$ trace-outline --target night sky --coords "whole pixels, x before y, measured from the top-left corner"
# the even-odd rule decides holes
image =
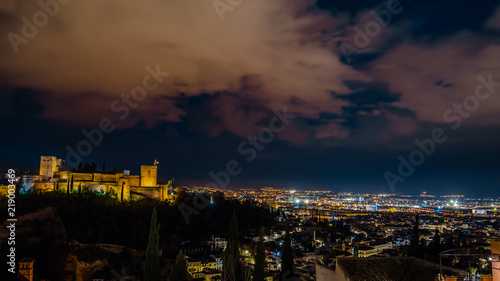
[[[82,130],[98,130],[103,119],[114,126],[82,161],[96,163],[99,168],[106,160],[106,168],[139,172],[140,166],[158,160],[160,182],[174,177],[177,185],[204,185],[211,181],[210,172],[223,171],[232,159],[238,162],[242,173],[231,177],[228,187],[281,187],[295,189],[324,189],[338,191],[417,194],[423,191],[434,194],[500,195],[500,82],[500,51],[500,1],[437,1],[433,0],[377,1],[227,0],[211,1],[157,0],[131,1],[73,0],[43,8],[35,1],[1,0],[0,8],[0,80],[1,150],[0,169],[16,168],[37,173],[41,155],[53,155],[66,160],[68,146],[76,150],[79,142],[87,140]],[[431,153],[415,152],[426,159],[408,176],[401,176],[397,166],[417,148],[416,140],[432,139],[437,130],[445,131]],[[274,111],[293,113],[282,131],[271,135],[273,139],[254,148],[255,154],[238,152],[251,147],[247,138],[269,133]],[[392,191],[386,179],[386,170],[400,178]],[[142,96],[137,100],[122,101],[133,92]],[[149,82],[145,95],[137,89],[144,85]]]

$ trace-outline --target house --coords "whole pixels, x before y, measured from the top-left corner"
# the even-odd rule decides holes
[[[207,244],[211,246],[210,247],[212,251],[225,250],[227,246],[227,242],[224,238],[212,236],[211,239],[212,240],[207,241]]]
[[[370,245],[362,245],[357,248],[358,257],[368,257],[376,255],[383,252],[385,250],[393,249],[392,248],[392,242],[384,242],[380,241],[382,242],[375,242]]]
[[[19,280],[23,280],[32,281],[34,280],[34,260],[30,258],[26,257],[19,261],[19,275],[18,273]]]
[[[210,256],[209,258],[205,259],[195,259],[189,258],[187,259],[188,267],[188,271],[193,279],[202,278],[207,281],[217,280],[221,276],[222,262],[221,258],[218,258],[214,256]]]
[[[275,272],[276,271],[280,271],[281,269],[281,258],[277,256],[268,255],[266,259],[266,265],[269,271]]]
[[[378,254],[377,250],[374,247],[365,245],[362,245],[357,248],[357,256],[361,258],[364,258],[372,256]]]

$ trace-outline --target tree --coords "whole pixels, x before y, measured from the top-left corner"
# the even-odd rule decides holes
[[[187,264],[185,258],[185,256],[182,250],[180,250],[176,258],[171,277],[171,280],[178,281],[187,281],[188,279]]]
[[[446,240],[445,245],[447,249],[451,249],[455,248],[454,232],[453,229],[449,235]]]
[[[73,174],[71,177],[71,180],[68,179],[67,189],[67,193],[69,196],[70,192],[70,185],[71,187],[71,193],[73,189]]]
[[[227,236],[228,237],[226,249],[223,254],[223,272],[222,277],[224,281],[237,281],[244,280],[243,273],[243,267],[240,259],[239,242],[239,234],[236,213],[234,210]]]
[[[220,203],[224,201],[225,200],[224,195],[224,193],[220,191],[216,191],[214,195],[214,200],[216,203]]]
[[[175,263],[172,272],[171,280],[180,281],[186,281],[188,280],[188,276],[186,258],[183,253],[181,249],[175,259]]]
[[[291,244],[291,239],[289,230],[287,229],[283,240],[282,257],[282,265],[281,269],[283,277],[286,277],[286,275],[293,274],[293,267],[294,263],[293,254],[293,250]]]
[[[82,162],[81,160],[78,166],[78,171],[82,171],[82,166],[83,168],[82,164],[83,166]]]
[[[265,277],[266,255],[265,251],[264,236],[264,227],[261,227],[259,233],[259,240],[257,246],[253,276],[253,281],[264,281]]]
[[[173,194],[174,190],[174,179],[170,180],[169,180],[167,184],[167,191],[169,194]]]
[[[92,172],[92,167],[88,164],[90,163],[84,163],[83,166],[83,171],[86,172]]]
[[[436,228],[435,234],[432,241],[429,244],[427,248],[427,252],[429,256],[435,257],[439,256],[438,255],[441,251],[441,242],[440,244],[441,237],[440,237],[438,229]]]
[[[458,247],[462,247],[466,245],[466,240],[467,242],[466,235],[463,231],[459,231],[458,235],[457,240]]]
[[[146,261],[143,281],[156,281],[160,280],[159,250],[159,230],[160,226],[157,222],[157,215],[156,208],[154,208],[152,213],[151,220],[149,238],[148,243],[145,254],[146,256]]]
[[[186,203],[185,201],[189,200],[188,195],[189,195],[186,190],[186,189],[181,187],[178,192],[177,197],[175,200],[175,205],[178,205],[182,203]]]
[[[420,237],[420,232],[419,227],[420,229],[419,219],[419,215],[417,212],[413,225],[413,233],[411,241],[410,255],[413,256],[418,256],[420,251],[420,245],[419,247]]]
[[[71,179],[71,185],[70,183],[71,187],[71,192],[75,191],[74,190],[74,177],[72,174]]]
[[[103,161],[102,170],[102,172],[105,172],[106,168],[105,167],[105,163],[106,165],[105,161]]]

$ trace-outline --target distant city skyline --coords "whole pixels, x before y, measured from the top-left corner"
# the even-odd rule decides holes
[[[273,185],[264,183],[260,184],[252,184],[242,185],[233,184],[245,181],[234,177],[230,177],[229,184],[226,186],[216,182],[209,173],[208,178],[210,180],[200,181],[193,180],[194,177],[176,177],[176,183],[181,186],[192,187],[213,187],[223,189],[230,189],[234,190],[245,189],[277,188],[289,190],[305,191],[309,190],[314,191],[331,191],[337,193],[368,194],[390,194],[413,195],[418,195],[425,193],[428,195],[442,196],[453,195],[462,195],[481,198],[488,197],[497,197],[500,195],[495,192],[487,193],[481,192],[470,192],[470,190],[461,190],[458,188],[450,188],[446,190],[427,188],[409,190],[399,189],[392,190],[385,188],[377,188],[373,186],[367,188],[358,185],[351,188],[348,186],[340,186],[320,184],[314,185],[310,183],[306,183],[302,185],[297,184],[283,185],[277,184]],[[93,161],[86,162],[82,160],[82,164],[89,164],[94,163],[96,166],[96,172],[102,171],[103,164],[106,164],[106,172],[111,172],[116,169],[118,172],[129,171],[133,174],[140,174],[141,170],[141,165],[152,165],[157,163],[158,167],[158,182],[164,184],[176,176],[168,172],[162,171],[162,166],[159,161],[154,159],[149,163],[132,163],[131,166],[113,166],[109,164],[115,162],[104,160],[102,163]],[[32,167],[25,170],[16,165],[14,169],[20,169],[20,172],[27,172],[29,169],[30,174],[35,175],[40,172],[40,161]]]

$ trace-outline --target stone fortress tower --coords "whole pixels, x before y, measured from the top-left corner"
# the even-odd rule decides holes
[[[139,184],[143,187],[153,187],[157,186],[157,167],[159,166],[153,165],[142,165],[141,168],[141,184]]]
[[[53,177],[55,173],[59,172],[59,166],[61,163],[61,159],[58,159],[54,156],[41,156],[40,165],[40,175],[43,176],[51,178]]]

